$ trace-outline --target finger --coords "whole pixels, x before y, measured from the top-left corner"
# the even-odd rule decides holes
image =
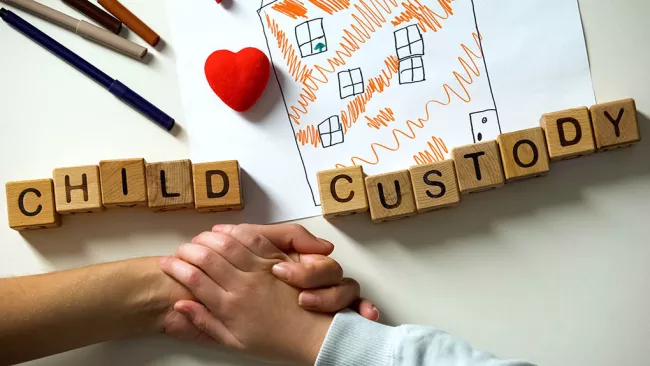
[[[307,310],[330,313],[339,311],[349,307],[359,298],[360,292],[360,286],[356,281],[350,278],[344,278],[338,286],[323,289],[304,291],[299,295],[299,305]]]
[[[203,245],[211,249],[220,255],[233,266],[243,272],[253,272],[259,270],[259,264],[258,257],[251,252],[242,244],[237,240],[230,236],[221,233],[209,232],[203,232],[193,239],[191,243]]]
[[[359,299],[357,305],[353,309],[359,313],[360,315],[369,320],[374,321],[379,321],[379,311],[370,300],[363,298]]]
[[[326,240],[318,238],[313,235],[302,226],[297,224],[258,225],[249,225],[245,226],[265,237],[280,250],[285,253],[293,252],[293,251],[306,254],[318,254],[327,255],[331,254],[334,248],[333,244]],[[219,230],[219,224],[212,229]]]
[[[229,262],[219,254],[210,248],[199,244],[183,244],[176,250],[175,257],[184,261],[198,268],[210,277],[209,278],[226,291],[228,291],[241,280],[242,273],[238,270]]]
[[[182,314],[193,324],[195,328],[211,337],[218,342],[238,349],[243,349],[242,345],[224,324],[218,319],[203,305],[193,301],[185,300],[176,302],[174,306],[174,310]]]
[[[259,257],[271,260],[275,260],[286,261],[291,259],[266,238],[251,228],[252,225],[242,224],[240,225],[223,225],[213,228],[213,232],[218,232],[232,237],[242,243],[246,248]]]
[[[303,289],[311,289],[334,286],[340,284],[343,276],[343,271],[340,265],[334,260],[328,257],[317,255],[313,255],[319,259],[312,258],[308,261],[301,263],[282,262],[273,266],[272,271],[275,276],[291,286]]]
[[[167,334],[177,339],[191,341],[203,344],[209,344],[217,341],[207,334],[197,329],[187,317],[176,311],[171,311],[165,317],[164,322],[162,327],[163,333]]]
[[[184,286],[200,301],[208,306],[213,311],[217,314],[220,307],[220,299],[224,296],[226,291],[216,283],[210,279],[207,275],[198,268],[179,259],[172,257],[165,257],[161,259],[161,270],[168,275]]]

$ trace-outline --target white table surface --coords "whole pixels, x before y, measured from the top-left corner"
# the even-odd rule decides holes
[[[470,197],[458,208],[377,226],[364,217],[354,217],[332,224],[319,217],[299,221],[309,230],[336,243],[335,255],[349,274],[362,282],[363,294],[378,302],[384,322],[426,324],[442,328],[479,347],[505,357],[523,358],[544,365],[645,365],[650,358],[650,126],[650,41],[650,1],[581,0],[581,8],[597,98],[600,102],[627,97],[636,98],[644,140],[636,147],[556,164],[548,177],[509,185],[503,189]],[[174,136],[148,122],[85,77],[0,22],[0,174],[2,182],[49,177],[54,167],[95,164],[102,159],[144,157],[150,161],[185,159],[190,156],[186,136],[182,131]],[[143,209],[66,217],[61,229],[32,232],[21,235],[6,226],[0,229],[0,276],[23,275],[133,257],[171,253],[177,245],[212,225],[220,216],[183,212],[155,214]],[[135,90],[184,123],[174,62],[174,44],[168,44],[145,65],[112,52],[29,15],[24,17]],[[32,365],[229,365],[256,364],[237,357],[159,337],[102,344],[37,361]],[[160,0],[132,0],[123,1],[169,41],[169,29],[165,7]],[[61,1],[50,0],[45,4],[72,13]],[[5,209],[0,210],[0,222],[7,222]],[[5,206],[5,196],[0,194],[0,205]],[[141,42],[133,33],[128,38]]]

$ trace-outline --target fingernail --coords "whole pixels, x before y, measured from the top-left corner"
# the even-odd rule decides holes
[[[225,225],[220,224],[216,224],[218,225],[213,226],[212,230],[213,232],[220,231],[224,228]]]
[[[377,308],[373,305],[372,309],[376,312],[376,316],[375,321],[379,320],[380,313],[379,312]]]
[[[325,239],[319,238],[317,238],[319,242],[325,246],[331,248],[335,247],[334,246],[331,242]]]
[[[277,277],[284,280],[288,280],[289,274],[289,269],[287,265],[283,263],[275,264],[272,268],[272,273]]]
[[[320,304],[320,300],[319,297],[314,294],[307,292],[302,292],[299,296],[299,305],[303,307],[315,308],[316,307]]]

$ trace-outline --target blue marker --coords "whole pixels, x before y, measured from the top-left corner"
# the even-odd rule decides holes
[[[100,84],[115,96],[141,113],[170,132],[175,123],[174,119],[169,116],[119,81],[112,78],[73,52],[50,37],[11,11],[2,8],[0,11],[0,17],[11,26],[65,61],[72,66]]]

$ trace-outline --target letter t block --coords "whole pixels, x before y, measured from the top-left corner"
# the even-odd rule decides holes
[[[452,150],[452,156],[455,164],[459,187],[462,194],[486,191],[503,186],[505,181],[501,159],[497,142],[494,140],[458,147]]]
[[[237,160],[227,161],[193,164],[194,191],[195,199],[195,207],[198,212],[214,212],[236,210],[240,210],[244,208],[243,194],[241,181],[240,168]]]
[[[318,172],[317,176],[320,194],[321,204],[323,215],[326,219],[369,211],[363,170],[361,166],[352,166],[349,167]]]

